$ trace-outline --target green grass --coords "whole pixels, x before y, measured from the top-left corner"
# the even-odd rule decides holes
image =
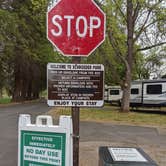
[[[11,98],[0,98],[0,104],[7,104],[11,103]]]
[[[119,108],[117,107],[106,106],[102,108],[97,108],[81,109],[80,114],[80,119],[83,121],[87,121],[106,122],[115,122],[120,124],[124,124],[124,123],[128,124],[139,125],[161,126],[166,127],[166,115],[152,114],[132,112],[128,113],[123,113],[119,112]],[[56,118],[61,115],[71,115],[71,111],[70,109],[61,107],[62,108],[57,108],[50,111],[49,114]]]

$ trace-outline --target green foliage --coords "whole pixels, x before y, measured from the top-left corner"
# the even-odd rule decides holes
[[[46,66],[48,62],[57,62],[66,61],[68,58],[62,58],[59,53],[55,52],[53,48],[46,38],[46,14],[48,1],[41,0],[43,1],[27,0],[24,1],[20,0],[14,0],[10,5],[10,6],[0,9],[0,29],[2,33],[0,33],[0,45],[2,49],[0,51],[0,70],[0,89],[5,86],[8,92],[8,93],[12,95],[14,100],[22,100],[34,98],[38,97],[40,91],[46,88]]]
[[[0,98],[0,104],[7,104],[11,103],[11,98]]]
[[[91,55],[85,60],[83,60],[87,63],[91,63],[95,64],[96,63],[103,64],[105,68],[105,84],[110,85],[115,85],[120,83],[123,76],[124,66],[115,55],[115,54],[109,42],[108,37],[106,37],[105,42]]]
[[[112,40],[114,40],[116,42],[116,46],[118,46],[118,50],[119,52],[123,52],[124,55],[126,51],[125,41],[126,43],[126,35],[125,35],[123,27],[119,25],[120,21],[123,22],[124,22],[123,17],[117,17],[118,15],[118,10],[116,9],[116,5],[110,1],[106,1],[106,3],[100,4],[100,1],[96,2],[100,5],[106,14],[106,38],[104,43],[91,55],[87,58],[87,62],[90,63],[100,63],[104,64],[105,68],[105,84],[112,85],[121,84],[124,76],[124,71],[125,67],[121,60],[115,55],[117,54],[116,50],[112,45],[111,41]],[[121,3],[123,2],[119,2],[117,3]],[[111,40],[110,40],[110,36],[111,37]]]
[[[164,0],[158,1],[132,0],[131,2],[133,6],[132,16],[133,18],[133,43],[134,49],[132,57],[133,61],[131,65],[132,66],[132,79],[148,79],[152,71],[147,64],[151,64],[151,66],[155,66],[160,67],[162,63],[161,55],[159,55],[159,51],[163,53],[161,45],[166,44],[166,35],[165,31],[166,27],[165,28],[166,18],[166,9],[164,4]],[[114,60],[117,64],[113,63],[114,68],[116,66],[116,73],[112,74],[114,78],[118,75],[119,76],[119,80],[123,80],[125,76],[127,58],[127,37],[128,33],[127,26],[127,1],[123,1],[121,0],[117,1],[113,0],[112,1],[106,0],[104,4],[101,4],[99,0],[98,2],[105,12],[107,17],[107,36],[109,39],[110,44],[107,43],[105,48],[103,45],[105,53],[108,54],[106,47],[112,47],[111,48],[112,52],[111,53],[112,58],[110,58],[110,61]],[[154,52],[154,58],[152,63],[152,61],[152,52]],[[146,51],[146,53],[140,52],[145,50],[152,50],[150,51]],[[147,54],[151,56],[148,58],[144,58]],[[114,82],[113,78],[110,80]],[[109,57],[107,60],[109,61]]]
[[[6,72],[10,65],[13,58],[12,54],[14,51],[14,46],[16,42],[16,38],[20,36],[20,35],[17,28],[18,23],[18,19],[16,14],[12,13],[11,13],[8,11],[0,9],[0,32],[1,30],[0,37],[0,48],[1,46],[0,55],[0,89],[2,89],[6,82],[7,77],[10,73],[11,71]]]
[[[46,18],[47,6],[52,1],[44,0],[18,0],[8,1],[2,0],[0,3],[0,78],[0,90],[5,86],[8,92],[8,93],[13,95],[13,97],[18,97],[23,98],[19,94],[24,94],[24,98],[27,98],[28,89],[31,89],[30,98],[36,93],[46,88],[46,66],[48,62],[71,62],[71,59],[60,55],[52,46],[48,41],[46,37]],[[118,0],[120,1],[110,0],[103,1],[97,0],[96,1],[106,13],[106,40],[94,53],[87,58],[82,58],[84,63],[102,63],[105,67],[105,82],[109,85],[120,84],[124,81],[126,66],[124,59],[126,60],[127,50],[127,29],[126,14],[127,10],[126,5],[126,1]],[[139,8],[138,16],[135,21],[134,30],[134,37],[138,35],[149,11],[152,11],[148,21],[149,27],[150,31],[146,31],[145,25],[142,30],[139,41],[138,40],[134,41],[133,70],[132,75],[133,79],[142,78],[148,78],[150,73],[147,64],[154,64],[151,66],[161,66],[160,56],[157,58],[150,52],[151,57],[143,58],[144,54],[139,52],[143,47],[148,47],[149,41],[147,32],[150,32],[155,39],[153,42],[158,42],[165,39],[165,17],[166,19],[165,5],[163,5],[157,1],[154,2],[159,4],[155,6],[151,1],[139,0],[132,0],[134,9]],[[165,51],[161,51],[163,55]]]

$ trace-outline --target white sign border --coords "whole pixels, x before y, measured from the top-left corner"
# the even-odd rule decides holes
[[[72,128],[72,121],[70,116],[60,116],[59,123],[59,125],[44,125],[32,124],[31,125],[30,120],[31,116],[27,114],[25,114],[26,116],[28,115],[29,117],[27,118],[29,121],[28,123],[27,120],[20,116],[19,118],[18,129],[18,166],[21,166],[21,131],[29,131],[38,132],[55,133],[61,133],[66,135],[65,148],[66,152],[65,153],[65,166],[70,166],[73,162],[73,157],[72,159],[73,151],[73,140],[71,136],[72,136],[73,129]],[[24,114],[22,115],[24,116]],[[68,146],[69,145],[71,146]]]
[[[108,148],[109,151],[114,161],[131,162],[148,162],[146,158],[135,148],[123,148],[118,147],[116,148]],[[119,154],[123,155],[126,149],[126,152],[127,153],[127,151],[130,149],[130,151],[132,151],[131,153],[135,154],[135,158],[133,159],[130,155],[127,159],[127,157],[118,157],[115,151],[118,150],[123,150],[124,152]],[[126,156],[127,154],[125,154]]]
[[[40,136],[44,136],[40,134],[26,133],[24,133],[23,136],[23,145],[25,145],[25,135],[32,135],[30,136],[34,135],[37,136],[35,135]],[[62,138],[62,136],[53,136],[54,138],[57,137],[61,137]],[[23,159],[23,166],[24,166],[25,159]],[[67,133],[62,133],[60,134],[65,134],[67,137]],[[62,150],[62,146],[63,146],[61,141],[61,148]],[[45,136],[49,136],[50,138],[50,135],[43,135]],[[40,131],[34,131],[37,132],[42,132]],[[21,130],[24,131],[28,131],[26,130]],[[55,133],[53,132],[48,132],[51,133]],[[66,145],[66,140],[65,143]],[[32,132],[33,132],[33,131],[32,130]],[[63,139],[61,139],[61,140],[62,140]],[[66,146],[65,145],[65,147],[66,147]],[[66,150],[66,149],[65,148],[65,150]],[[23,151],[24,153],[24,150]],[[65,153],[65,155],[66,155],[66,154]],[[62,158],[62,157],[61,156],[61,158]],[[62,162],[62,161],[61,160],[61,162]]]
[[[97,104],[95,106],[91,105],[87,106],[89,105],[77,105],[78,108],[79,107],[95,107],[93,108],[98,107],[103,107],[104,103],[104,86],[103,89],[103,100],[48,100],[48,69],[50,70],[54,68],[51,68],[51,65],[72,65],[70,66],[79,65],[83,65],[87,66],[89,65],[96,66],[94,65],[99,66],[101,66],[101,70],[99,71],[103,71],[103,87],[104,85],[104,65],[102,64],[79,64],[63,63],[48,63],[47,66],[47,102],[48,106],[58,106],[56,107],[63,106],[61,107],[66,106],[68,107],[77,106],[75,105],[70,104],[73,102],[79,101],[77,102],[97,102]],[[54,105],[54,102],[59,102],[61,101],[65,101],[70,103],[69,105]],[[89,70],[85,70],[87,71],[91,71],[91,70],[87,69]],[[79,70],[84,70],[82,69],[76,69]],[[71,69],[69,70],[73,70],[75,69]],[[61,70],[63,69],[58,69]],[[92,70],[92,72],[93,71],[95,70]],[[56,70],[58,70],[57,68]]]

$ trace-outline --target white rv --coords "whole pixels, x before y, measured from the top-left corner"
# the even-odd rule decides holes
[[[136,81],[132,83],[131,90],[131,97],[130,104],[132,105],[136,105],[153,106],[166,106],[166,79],[163,79],[159,80],[150,80]],[[139,92],[136,94],[132,94],[132,89],[134,89],[135,87],[135,91]]]
[[[105,90],[104,99],[106,102],[113,103],[117,103],[121,100],[122,96],[122,91],[120,86],[105,86]]]
[[[159,80],[151,80],[133,81],[131,85],[131,86],[130,105],[132,106],[136,105],[141,106],[166,106],[166,79],[161,79]],[[121,90],[120,86],[109,86],[111,87],[107,87],[107,91],[105,91],[105,97],[107,92],[107,101],[111,103],[112,102],[116,101],[117,102],[121,101],[123,91]],[[118,95],[118,91],[115,94],[114,89],[119,90],[119,94]]]

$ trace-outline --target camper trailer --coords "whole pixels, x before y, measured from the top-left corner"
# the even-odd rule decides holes
[[[131,91],[132,93],[132,88],[137,86],[138,87],[134,89],[137,90],[138,93],[134,95],[135,94],[131,94],[130,103],[131,106],[139,105],[142,106],[166,106],[166,79],[162,79],[160,80],[149,80],[137,81],[133,82],[131,87]]]
[[[112,103],[110,104],[115,103],[119,103],[122,97],[122,91],[120,86],[105,86],[105,91],[104,98],[105,102]]]
[[[131,85],[130,104],[132,106],[166,106],[166,79],[162,79],[160,80],[147,80],[137,81],[133,81]],[[123,92],[119,86],[109,86],[111,87],[107,87],[107,91],[105,93],[105,97],[107,92],[107,101],[111,103],[115,101],[118,102],[120,102],[122,97],[122,94]],[[118,91],[115,92],[114,89]],[[119,94],[118,92],[119,90]]]

